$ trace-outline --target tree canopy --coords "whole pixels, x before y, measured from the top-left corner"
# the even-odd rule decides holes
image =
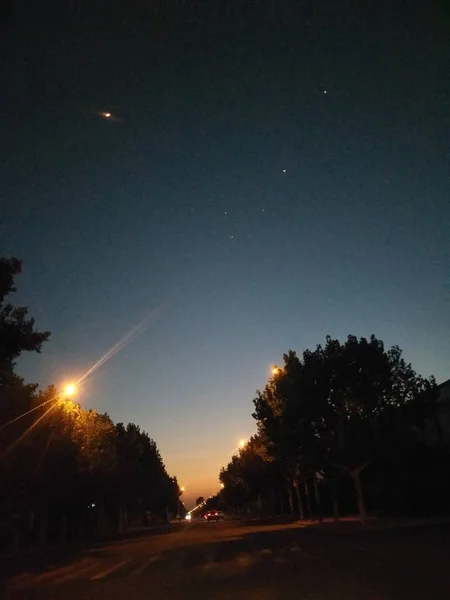
[[[16,290],[13,279],[21,272],[22,262],[15,258],[0,258],[0,386],[9,382],[14,376],[15,360],[24,352],[40,352],[43,343],[48,340],[50,333],[36,331],[33,318],[28,317],[28,309],[24,307],[15,307],[4,299]]]
[[[14,538],[16,545],[22,540],[70,539],[116,531],[132,525],[147,523],[166,517],[169,511],[177,511],[180,492],[176,479],[169,477],[155,441],[135,424],[114,424],[108,415],[84,409],[67,400],[54,385],[42,390],[35,384],[26,384],[15,371],[15,362],[23,352],[39,351],[51,334],[38,332],[25,307],[14,307],[7,298],[15,289],[15,280],[21,271],[21,262],[13,258],[0,260],[0,476],[2,483],[0,497],[0,542]]]
[[[262,511],[262,497],[273,508],[275,494],[279,496],[278,506],[287,503],[291,511],[297,510],[303,519],[314,511],[320,517],[323,509],[322,490],[326,492],[336,517],[339,513],[339,497],[349,496],[349,482],[353,487],[355,501],[361,520],[366,519],[365,479],[380,480],[379,466],[393,460],[394,456],[411,450],[411,444],[421,444],[417,433],[424,421],[436,413],[437,389],[434,378],[422,378],[404,359],[398,346],[386,350],[382,341],[373,336],[369,339],[349,335],[344,342],[328,337],[324,346],[319,345],[313,350],[305,350],[301,356],[290,349],[283,357],[284,366],[273,369],[273,374],[262,391],[257,391],[253,415],[257,422],[258,433],[219,474],[225,487],[223,494],[234,506],[253,502]],[[428,451],[422,444],[423,454]]]

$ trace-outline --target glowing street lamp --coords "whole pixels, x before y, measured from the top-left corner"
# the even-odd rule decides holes
[[[242,449],[246,446],[246,441],[244,440],[240,440],[239,444],[239,448]]]
[[[77,386],[73,383],[68,383],[64,388],[63,392],[64,396],[69,397],[76,395],[77,391]]]
[[[272,375],[275,376],[281,373],[281,371],[280,367],[276,366],[275,365],[272,369]]]
[[[180,491],[183,492],[185,491],[185,486],[181,486]]]

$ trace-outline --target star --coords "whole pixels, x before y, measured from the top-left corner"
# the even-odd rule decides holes
[[[282,172],[285,173],[286,173],[286,169],[283,169]]]

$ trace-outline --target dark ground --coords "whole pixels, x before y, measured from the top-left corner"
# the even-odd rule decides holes
[[[251,599],[351,600],[450,599],[450,525],[442,524],[370,531],[341,527],[302,527],[297,524],[277,525],[243,525],[233,522],[220,523],[194,523],[177,532],[127,540],[96,547],[51,565],[37,567],[10,577],[4,598],[12,599],[111,600],[216,598]]]

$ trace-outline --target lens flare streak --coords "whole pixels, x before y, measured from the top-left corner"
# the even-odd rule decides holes
[[[78,379],[77,383],[78,385],[82,383],[93,373],[124,348],[132,341],[141,335],[145,330],[148,327],[150,319],[156,315],[160,307],[155,308],[145,318],[128,332],[120,341],[115,344],[91,367]]]
[[[27,436],[38,424],[41,420],[45,418],[49,412],[56,407],[59,401],[55,401],[53,405],[42,415],[28,427],[26,431],[6,449],[1,458],[3,458],[15,447],[19,444],[21,440]]]

